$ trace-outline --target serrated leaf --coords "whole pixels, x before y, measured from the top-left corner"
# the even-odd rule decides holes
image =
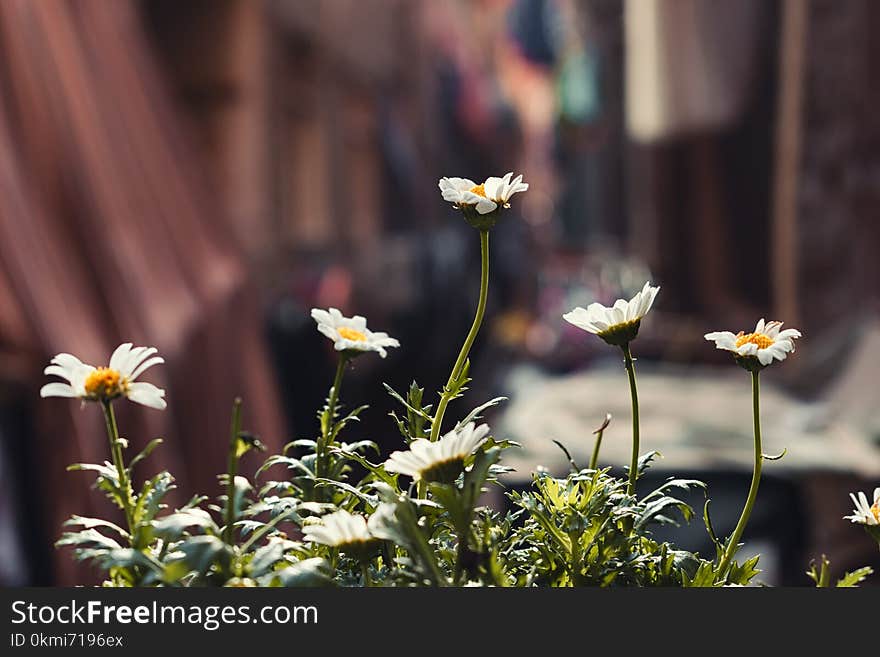
[[[65,526],[80,526],[86,529],[92,529],[97,527],[101,527],[112,530],[121,537],[127,540],[131,537],[128,532],[112,522],[105,520],[96,518],[84,517],[76,515],[72,515],[70,519],[66,520],[63,524]]]
[[[172,475],[165,470],[144,483],[133,511],[134,522],[138,525],[145,525],[150,523],[162,507],[161,503],[167,493],[174,488]]]
[[[272,569],[274,565],[283,559],[284,553],[284,546],[282,543],[273,541],[257,549],[248,565],[248,571],[251,577],[257,578]]]
[[[69,545],[79,547],[87,547],[102,548],[107,550],[118,549],[122,547],[117,541],[102,534],[94,529],[88,529],[77,532],[65,532],[55,545],[58,547]]]
[[[836,587],[842,588],[847,587],[856,587],[870,575],[874,572],[870,566],[866,566],[851,572],[846,572],[844,576],[837,581]]]
[[[335,454],[355,462],[362,466],[369,472],[380,480],[391,485],[396,485],[396,478],[391,474],[385,471],[384,466],[372,463],[358,453],[337,447],[330,450],[331,454]]]
[[[312,450],[316,449],[317,443],[314,439],[297,439],[285,444],[282,449],[282,454],[285,455],[292,449],[303,447]]]
[[[320,587],[332,585],[330,565],[322,558],[315,557],[303,560],[285,568],[271,573],[271,580],[273,585],[287,587]]]
[[[108,570],[112,568],[131,568],[137,566],[143,567],[160,574],[164,570],[162,565],[149,557],[141,551],[129,548],[119,548],[110,550],[99,556],[95,557],[99,564],[104,568]]]
[[[218,535],[220,530],[208,512],[198,508],[186,508],[152,521],[153,532],[155,536],[169,542],[177,541],[188,529],[196,527],[207,533]]]
[[[495,406],[503,402],[508,400],[508,398],[503,396],[499,396],[488,401],[476,407],[466,416],[456,424],[456,429],[460,428],[466,425],[470,422],[474,422],[481,418],[481,413],[487,409]]]
[[[221,540],[215,536],[201,535],[186,539],[176,546],[175,552],[176,558],[168,562],[165,574],[166,578],[180,572],[179,567],[173,566],[174,562],[179,562],[186,565],[186,573],[195,572],[203,575],[216,563],[220,569],[225,569],[231,557],[228,546]]]
[[[267,459],[259,469],[255,472],[255,477],[258,477],[270,467],[280,464],[286,466],[288,470],[292,470],[300,472],[309,478],[314,478],[314,474],[311,468],[304,464],[302,459],[280,455],[273,455]]]
[[[129,474],[134,470],[135,465],[146,458],[163,442],[163,438],[155,438],[148,443],[141,452],[132,458],[127,468]]]
[[[422,409],[411,406],[407,400],[406,400],[390,386],[386,383],[382,383],[389,395],[390,395],[404,407],[407,411],[419,416],[428,421],[432,420],[431,416],[424,412]]]

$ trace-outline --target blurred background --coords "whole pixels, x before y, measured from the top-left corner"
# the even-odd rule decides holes
[[[805,585],[808,562],[826,553],[836,573],[869,563],[880,570],[876,544],[842,517],[853,509],[847,493],[880,485],[878,282],[880,278],[880,72],[880,3],[863,0],[2,0],[0,15],[0,584],[90,584],[97,574],[51,547],[68,515],[112,515],[84,474],[64,471],[69,462],[104,460],[106,439],[97,410],[37,396],[47,359],[63,350],[100,364],[122,340],[157,346],[168,361],[146,378],[168,389],[166,413],[125,405],[120,423],[133,448],[158,435],[167,439],[138,475],[168,467],[178,479],[177,504],[197,492],[218,495],[232,399],[245,398],[245,422],[273,451],[292,438],[315,435],[315,416],[333,376],[334,354],[308,315],[315,306],[362,314],[403,343],[386,358],[359,358],[344,383],[343,402],[373,406],[356,430],[389,451],[400,446],[381,381],[403,391],[414,377],[430,392],[441,388],[472,319],[479,278],[478,236],[438,194],[440,176],[483,178],[515,170],[531,185],[492,233],[492,274],[487,321],[471,356],[474,384],[450,409],[450,420],[496,394],[510,399],[488,418],[498,435],[521,442],[507,486],[525,486],[538,465],[564,475],[568,461],[551,440],[561,440],[583,467],[592,448],[592,432],[610,412],[601,461],[619,469],[629,459],[629,392],[618,352],[560,320],[573,306],[631,296],[647,279],[663,287],[636,343],[642,406],[642,446],[664,454],[641,483],[646,491],[672,474],[708,481],[717,531],[730,533],[749,487],[752,451],[749,377],[702,337],[707,330],[749,330],[759,317],[782,320],[805,333],[795,356],[766,372],[763,401],[766,450],[789,453],[767,465],[745,552],[761,552],[764,582]],[[707,555],[710,545],[699,517],[689,526],[661,533]]]

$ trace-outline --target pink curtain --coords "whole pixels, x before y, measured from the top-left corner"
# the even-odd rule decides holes
[[[140,469],[140,477],[166,467],[178,478],[177,504],[197,492],[215,496],[220,491],[214,474],[224,471],[229,414],[235,395],[245,399],[245,426],[259,433],[272,450],[285,438],[277,405],[273,377],[263,346],[260,309],[242,257],[223,212],[216,204],[200,174],[203,167],[187,140],[185,119],[177,113],[141,30],[136,4],[127,0],[6,0],[0,4],[0,287],[0,373],[5,384],[27,388],[37,432],[31,439],[44,465],[25,475],[38,478],[46,500],[42,521],[51,540],[59,535],[61,522],[72,513],[88,514],[110,513],[83,473],[65,473],[67,463],[107,458],[98,409],[59,399],[40,400],[37,394],[46,360],[57,351],[69,351],[98,364],[120,341],[156,345],[169,363],[150,372],[147,379],[167,388],[168,409],[164,413],[125,404],[120,416],[122,431],[136,449],[159,434],[166,442]],[[67,552],[56,555],[57,582],[64,584],[84,583],[95,578],[91,571],[73,565]]]

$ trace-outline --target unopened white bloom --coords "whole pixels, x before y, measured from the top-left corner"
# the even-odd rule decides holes
[[[353,356],[356,352],[365,352],[372,351],[376,352],[383,358],[387,357],[386,347],[400,347],[399,342],[384,332],[373,332],[367,329],[365,318],[359,315],[349,318],[344,316],[336,307],[325,310],[315,308],[311,312],[311,316],[317,323],[319,331],[334,342],[334,348],[338,351],[344,351]]]
[[[785,360],[788,354],[795,351],[794,339],[801,337],[801,332],[796,329],[782,329],[783,322],[775,321],[766,322],[762,317],[757,323],[754,331],[746,334],[742,331],[736,334],[726,331],[708,333],[704,336],[706,340],[714,341],[716,348],[732,352],[739,362],[746,368],[756,360],[761,368],[772,363],[774,359],[780,361]]]
[[[44,385],[40,392],[41,397],[63,397],[94,401],[108,401],[122,396],[136,403],[160,410],[166,408],[165,391],[150,383],[136,381],[139,376],[152,366],[164,362],[163,358],[155,355],[158,349],[151,347],[133,347],[132,343],[125,343],[118,346],[111,355],[109,366],[96,367],[82,362],[76,357],[67,353],[62,353],[55,356],[44,370],[44,374],[58,376],[66,380],[66,383],[54,382]]]
[[[577,307],[570,312],[563,315],[563,319],[577,327],[597,335],[610,344],[620,346],[633,340],[637,335],[641,320],[650,310],[660,288],[652,286],[647,281],[641,290],[629,300],[619,299],[609,308],[597,302],[591,303],[587,308]]]
[[[384,465],[386,471],[397,473],[412,477],[417,480],[452,482],[462,471],[464,460],[486,441],[489,428],[485,423],[476,428],[474,423],[470,422],[463,427],[453,430],[434,442],[424,439],[417,439],[411,442],[408,451],[394,451]]]
[[[864,492],[858,492],[858,495],[851,493],[850,496],[855,506],[855,508],[852,515],[844,516],[844,519],[848,519],[855,523],[863,524],[869,526],[880,526],[880,486],[873,491],[873,504],[869,504],[868,499]]]
[[[348,550],[355,550],[366,547],[381,538],[373,533],[374,526],[383,521],[384,513],[376,513],[367,520],[363,515],[351,513],[345,510],[339,510],[322,517],[319,524],[309,524],[302,528],[304,538],[309,541],[337,548],[343,551]]]

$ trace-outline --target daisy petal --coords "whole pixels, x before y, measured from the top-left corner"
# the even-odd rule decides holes
[[[154,409],[162,410],[166,408],[167,404],[164,399],[165,391],[150,383],[144,382],[136,382],[130,384],[127,398],[132,401]]]
[[[57,382],[44,384],[40,391],[41,398],[54,397],[74,398],[78,396],[76,391],[68,384]]]

